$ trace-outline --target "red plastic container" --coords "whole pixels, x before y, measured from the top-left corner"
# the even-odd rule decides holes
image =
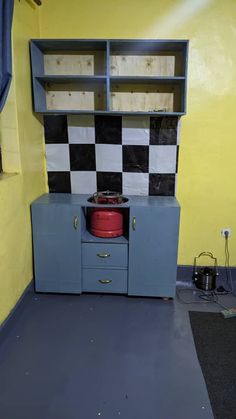
[[[117,237],[123,235],[123,215],[121,210],[116,208],[112,209],[102,208],[95,208],[91,210],[90,221],[90,232],[94,235],[98,237],[106,238],[113,237]]]

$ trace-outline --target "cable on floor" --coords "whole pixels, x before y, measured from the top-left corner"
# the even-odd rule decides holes
[[[234,295],[234,291],[233,282],[232,276],[230,268],[230,255],[228,241],[228,234],[225,237],[225,264],[226,282],[227,286],[231,288],[223,292],[211,291],[206,291],[191,287],[192,288],[183,288],[177,289],[177,297],[180,303],[185,304],[199,304],[214,303],[218,305],[222,308],[228,310],[228,307],[224,306],[219,300],[219,295],[226,295],[230,294]],[[199,297],[202,301],[191,300],[189,301],[184,300],[181,294],[184,291],[190,291]]]
[[[234,296],[234,292],[232,276],[230,268],[230,255],[228,241],[228,236],[225,236],[225,267],[226,277],[226,281],[227,285],[231,288],[226,292],[229,294],[233,294]]]
[[[177,297],[180,303],[185,304],[199,304],[214,303],[218,305],[222,308],[227,310],[229,308],[225,306],[219,301],[219,295],[222,295],[222,293],[218,293],[213,291],[205,291],[199,290],[195,288],[181,288],[177,290]],[[191,300],[189,301],[184,300],[182,296],[182,291],[190,291],[199,297],[202,301]],[[229,293],[225,293],[226,296]]]

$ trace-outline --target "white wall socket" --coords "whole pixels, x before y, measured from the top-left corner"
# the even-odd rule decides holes
[[[228,237],[232,236],[231,235],[231,229],[229,228],[225,228],[221,230],[221,233],[222,237],[225,237],[225,233],[229,232],[228,233]]]

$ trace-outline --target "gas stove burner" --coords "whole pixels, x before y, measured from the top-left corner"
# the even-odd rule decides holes
[[[128,200],[127,198],[123,197],[123,195],[118,192],[111,191],[107,190],[108,191],[102,191],[96,192],[87,200],[90,202],[97,204],[118,205],[127,202]]]

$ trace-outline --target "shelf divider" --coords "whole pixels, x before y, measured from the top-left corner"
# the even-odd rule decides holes
[[[45,83],[62,83],[60,84],[66,83],[87,82],[106,82],[106,76],[96,76],[98,75],[93,76],[89,76],[83,75],[79,76],[75,75],[42,75],[34,77],[40,82]]]
[[[107,51],[106,68],[107,81],[106,92],[106,100],[107,110],[109,113],[110,109],[110,42],[108,39],[107,44]]]

